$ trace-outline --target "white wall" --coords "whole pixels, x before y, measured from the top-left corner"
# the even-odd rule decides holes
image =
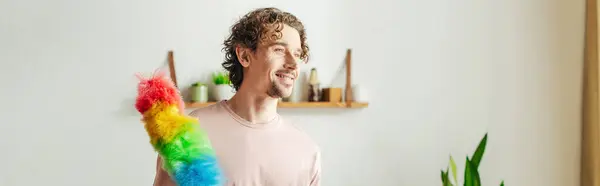
[[[218,69],[222,58],[221,43],[234,19],[254,7],[273,5],[293,12],[306,23],[313,56],[311,65],[318,68],[322,82],[330,81],[338,64],[342,62],[346,48],[354,48],[354,82],[368,89],[371,100],[370,108],[361,110],[283,110],[283,114],[297,120],[320,144],[324,153],[324,186],[355,186],[440,185],[440,169],[445,168],[450,153],[455,156],[462,172],[465,155],[471,153],[485,132],[491,133],[481,169],[484,185],[498,185],[502,178],[510,186],[578,186],[579,140],[579,107],[582,59],[584,0],[519,0],[489,1],[466,0],[392,1],[379,0],[363,1],[253,1],[229,0],[217,2],[201,1],[116,0],[94,1],[68,0],[0,1],[0,78],[1,91],[0,158],[0,185],[12,186],[35,185],[151,185],[154,172],[154,156],[146,135],[131,104],[136,93],[134,73],[151,71],[164,64],[167,49],[175,50],[179,80],[183,86],[206,77],[210,71]]]

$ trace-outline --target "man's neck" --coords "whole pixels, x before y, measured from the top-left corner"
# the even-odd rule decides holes
[[[231,99],[226,102],[233,112],[242,118],[252,123],[265,123],[270,121],[277,116],[277,107],[278,99],[274,98],[264,95],[259,95],[246,91],[242,87]]]

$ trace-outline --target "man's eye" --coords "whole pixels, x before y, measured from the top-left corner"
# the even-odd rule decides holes
[[[285,50],[281,48],[275,48],[274,50],[277,52],[281,52]]]

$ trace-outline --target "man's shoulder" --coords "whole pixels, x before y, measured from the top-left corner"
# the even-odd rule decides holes
[[[191,111],[188,115],[192,117],[200,117],[204,115],[209,115],[223,111],[222,110],[220,107],[220,102],[218,102],[208,106],[200,108],[197,108]]]

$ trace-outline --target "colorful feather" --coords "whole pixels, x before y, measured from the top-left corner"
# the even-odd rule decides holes
[[[143,118],[144,126],[150,138],[150,143],[164,161],[163,166],[176,183],[181,186],[216,186],[221,185],[222,177],[215,154],[207,135],[200,127],[197,119],[183,114],[184,108],[184,103],[177,88],[175,86],[171,80],[167,79],[164,72],[159,71],[149,78],[144,78],[138,75],[140,82],[138,86],[138,94],[135,105],[136,109],[142,114]]]

